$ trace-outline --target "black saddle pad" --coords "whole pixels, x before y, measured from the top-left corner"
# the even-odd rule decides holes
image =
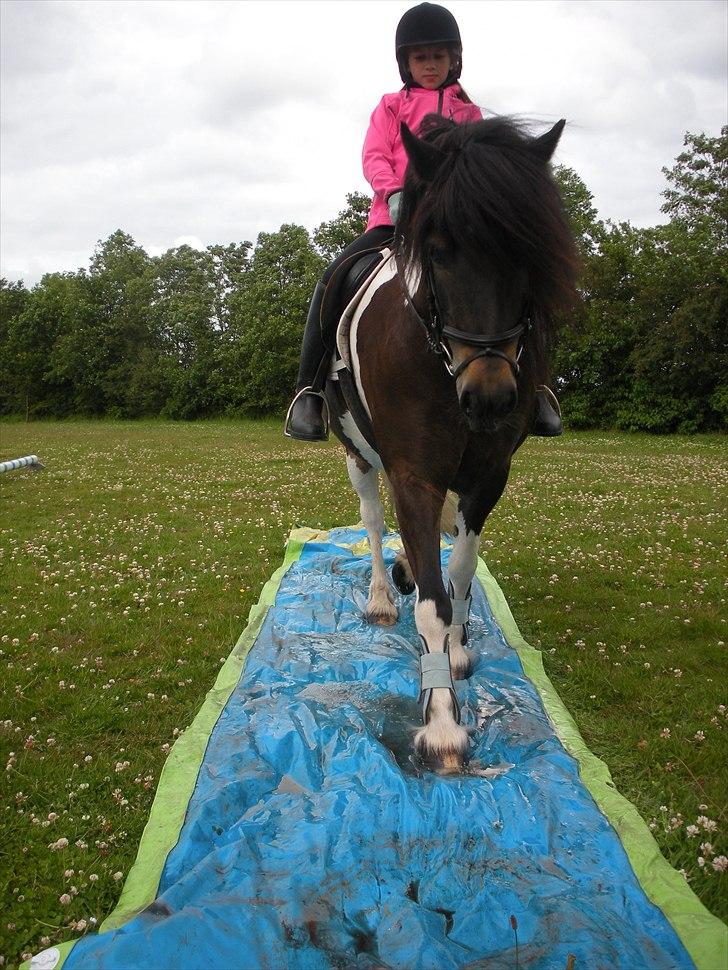
[[[331,338],[334,342],[339,320],[344,310],[366,278],[382,259],[382,251],[377,249],[354,255],[338,267],[327,286],[321,310],[322,331],[324,335],[332,334]],[[331,345],[330,350],[335,349]]]

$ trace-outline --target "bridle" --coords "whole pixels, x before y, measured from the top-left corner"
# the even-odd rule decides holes
[[[427,261],[424,268],[427,286],[428,308],[428,319],[423,318],[417,309],[407,283],[406,276],[398,256],[396,262],[397,272],[400,278],[406,301],[415,318],[424,329],[429,349],[435,353],[442,356],[448,373],[456,380],[467,367],[477,359],[483,357],[497,357],[506,361],[512,369],[514,378],[518,377],[520,370],[519,362],[523,351],[523,339],[533,326],[529,309],[525,308],[516,326],[495,336],[488,336],[462,331],[442,323],[443,316],[438,299],[431,262]],[[458,365],[454,364],[453,352],[446,340],[452,340],[478,349]],[[498,349],[497,346],[519,337],[518,351],[515,358]]]

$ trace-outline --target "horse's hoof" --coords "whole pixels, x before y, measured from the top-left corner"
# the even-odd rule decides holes
[[[367,610],[364,615],[365,619],[369,624],[383,626],[392,626],[398,621],[398,613],[395,607],[392,606],[391,610],[381,609]]]
[[[464,768],[464,758],[453,753],[453,754],[441,756],[441,766],[437,769],[439,774],[448,775],[462,773]]]
[[[444,775],[463,773],[468,743],[468,737],[466,731],[457,724],[456,734],[448,744],[435,747],[430,743],[427,727],[420,729],[415,736],[415,748],[419,758],[424,765],[431,770]]]
[[[415,584],[408,572],[400,561],[395,561],[392,570],[392,579],[399,592],[404,595],[408,595],[415,591]]]
[[[451,673],[453,681],[467,680],[470,677],[474,666],[468,657],[464,664],[456,664],[451,660]]]
[[[456,646],[450,648],[450,659],[451,673],[453,680],[465,680],[471,675],[474,665],[471,655],[461,647]]]

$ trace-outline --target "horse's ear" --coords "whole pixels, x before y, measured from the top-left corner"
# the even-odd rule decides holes
[[[445,157],[445,153],[430,143],[416,137],[404,122],[401,122],[400,129],[403,143],[410,162],[418,175],[425,181],[430,181],[434,179]]]
[[[562,119],[554,125],[552,129],[534,140],[534,146],[537,153],[544,161],[549,162],[557,146],[566,123],[565,119]]]

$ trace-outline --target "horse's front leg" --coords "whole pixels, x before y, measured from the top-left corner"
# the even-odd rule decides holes
[[[424,761],[440,766],[449,772],[461,770],[468,743],[468,735],[459,723],[460,712],[450,670],[449,635],[452,613],[451,602],[443,584],[439,548],[439,517],[444,497],[425,487],[393,481],[400,530],[417,589],[415,621],[422,642],[420,699],[424,725],[415,736],[415,746]]]
[[[472,580],[476,569],[480,538],[480,529],[476,532],[471,524],[467,523],[461,506],[456,517],[456,537],[448,567],[449,592],[452,610],[452,618],[449,633],[450,659],[452,674],[455,680],[468,677],[471,670],[470,659],[465,649],[467,642],[467,625],[470,609]]]
[[[452,609],[452,618],[450,630],[450,651],[451,667],[454,679],[469,677],[471,669],[470,659],[464,648],[467,642],[467,625],[470,609],[472,580],[476,570],[480,539],[485,520],[494,507],[503,492],[508,476],[508,467],[492,471],[487,481],[471,492],[461,496],[455,521],[456,537],[448,567],[449,591]]]
[[[365,617],[369,623],[388,626],[396,623],[398,616],[394,603],[382,550],[382,536],[385,528],[383,508],[380,500],[378,487],[379,475],[378,471],[369,465],[360,466],[355,458],[347,454],[347,468],[351,482],[360,500],[360,512],[362,521],[366,529],[370,545],[372,560],[372,574]]]

